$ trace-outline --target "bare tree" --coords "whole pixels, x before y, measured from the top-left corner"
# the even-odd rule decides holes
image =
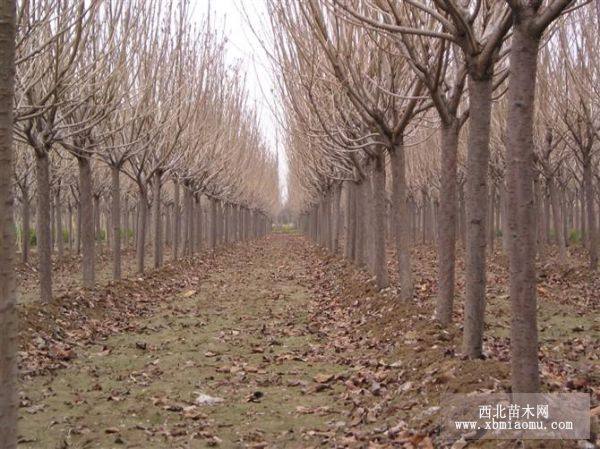
[[[538,359],[538,345],[535,260],[536,252],[536,235],[533,181],[534,146],[533,141],[533,125],[538,53],[542,37],[547,27],[568,8],[580,2],[572,0],[531,1],[505,0],[512,10],[513,24],[510,57],[510,70],[508,92],[507,127],[507,217],[509,232],[510,291],[512,318],[511,331],[512,365],[512,384],[514,392],[538,392],[540,387]]]
[[[15,65],[16,1],[2,1],[0,5],[0,175],[0,447],[8,449],[17,449],[17,413],[18,409],[17,386],[17,326],[15,277],[14,264],[15,242],[13,216],[13,191],[12,187],[13,171],[13,108]]]

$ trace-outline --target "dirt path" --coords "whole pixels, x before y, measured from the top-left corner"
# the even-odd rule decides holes
[[[357,271],[349,262],[323,254],[299,236],[273,235],[263,240],[221,251],[217,257],[206,259],[164,269],[154,277],[125,282],[119,287],[105,290],[127,312],[124,316],[95,309],[81,311],[76,322],[84,326],[96,316],[107,315],[100,328],[115,327],[115,332],[83,332],[75,339],[76,329],[64,330],[69,310],[44,321],[43,332],[33,333],[29,361],[34,366],[38,335],[54,336],[58,327],[78,357],[67,362],[45,358],[45,368],[25,377],[21,392],[20,447],[33,449],[100,448],[169,448],[295,449],[328,448],[367,449],[432,449],[439,446],[443,394],[477,391],[508,391],[510,386],[507,339],[491,336],[486,340],[487,360],[465,360],[455,354],[462,338],[458,328],[443,329],[432,323],[434,299],[429,262],[417,266],[416,295],[412,302],[397,301],[393,288],[376,294],[366,273]],[[550,320],[541,312],[543,387],[549,391],[594,391],[597,353],[590,341],[596,334],[580,336],[582,330],[595,329],[594,314],[561,313],[575,318],[564,321],[570,330],[556,325],[556,303],[543,306],[554,311]],[[532,443],[486,441],[469,444],[469,448],[530,448]],[[504,329],[498,308],[503,302],[496,299],[489,327]],[[577,447],[576,442],[545,443],[545,449]],[[96,303],[101,309],[103,291],[95,291]],[[51,371],[57,363],[68,368]]]
[[[331,377],[344,371],[347,367],[330,363],[327,357],[311,355],[311,347],[324,345],[318,333],[311,332],[309,320],[310,296],[306,260],[300,257],[302,246],[296,237],[272,237],[268,243],[254,246],[251,254],[242,248],[229,255],[228,262],[211,274],[194,290],[184,291],[173,301],[163,305],[155,316],[134,323],[132,332],[116,335],[99,345],[81,350],[72,366],[51,376],[36,377],[24,384],[22,416],[20,423],[21,446],[35,448],[166,448],[241,447],[305,448],[316,445],[344,422],[344,406],[338,402],[339,390],[327,383]]]

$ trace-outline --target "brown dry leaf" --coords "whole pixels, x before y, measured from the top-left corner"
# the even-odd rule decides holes
[[[201,412],[196,406],[192,405],[193,406],[187,406],[183,408],[183,416],[188,419],[194,420],[205,419],[207,418],[207,415]]]
[[[331,381],[334,377],[334,375],[332,374],[328,374],[320,373],[313,377],[315,382],[322,383],[326,383]]]
[[[219,437],[215,436],[211,436],[206,440],[206,444],[211,447],[219,446],[222,441]]]
[[[190,290],[185,291],[180,294],[180,296],[184,298],[188,298],[192,296],[198,292],[195,290],[190,289]]]

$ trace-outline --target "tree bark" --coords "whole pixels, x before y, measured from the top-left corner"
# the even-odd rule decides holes
[[[100,195],[93,195],[93,204],[92,221],[91,225],[93,228],[96,240],[101,243],[102,238],[101,234],[100,215]],[[89,204],[92,204],[91,200]]]
[[[29,191],[28,186],[22,191],[22,230],[21,234],[22,244],[22,263],[27,264],[29,260],[30,246],[30,215],[31,207],[29,195]]]
[[[73,249],[73,209],[71,204],[69,204],[68,207],[68,234],[69,252],[72,253]]]
[[[112,219],[111,215],[110,210],[107,210],[104,215],[105,217],[105,230],[106,242],[107,250],[110,251],[112,246]]]
[[[225,244],[229,243],[230,231],[230,225],[231,227],[229,212],[229,203],[223,203],[221,209],[223,217],[224,224],[223,225],[223,241]]]
[[[196,215],[196,249],[197,253],[200,253],[202,249],[202,237],[203,229],[202,222],[202,218],[201,197],[199,193],[194,196]]]
[[[598,267],[598,245],[596,223],[596,218],[594,208],[595,201],[594,200],[593,180],[591,154],[591,148],[589,148],[583,159],[583,182],[587,207],[587,218],[588,240],[588,249],[590,261],[590,269],[595,271]]]
[[[469,358],[482,358],[482,350],[486,300],[485,296],[486,286],[486,245],[488,218],[488,187],[487,182],[488,174],[491,113],[493,85],[491,74],[487,74],[481,79],[475,79],[469,76],[469,92],[470,124],[468,144],[466,190],[466,263],[465,267],[466,289],[464,316],[463,351]]]
[[[164,243],[165,247],[172,248],[172,237],[173,233],[172,228],[174,221],[174,216],[173,207],[172,203],[168,203],[165,208],[164,213]]]
[[[547,192],[547,181],[546,183],[546,190],[543,196],[544,210],[544,216],[543,220],[544,224],[544,238],[545,236],[544,242],[546,245],[550,244],[550,225],[551,221],[550,206],[550,198]]]
[[[211,198],[210,201],[210,240],[209,238],[210,249],[213,250],[216,248],[217,240],[217,204],[215,199]]]
[[[196,252],[196,223],[195,206],[194,193],[191,189],[188,194],[189,221],[189,256],[193,256]]]
[[[403,143],[400,139],[389,152],[392,177],[392,200],[394,213],[395,239],[396,257],[398,265],[400,292],[400,298],[406,301],[412,299],[413,295],[413,279],[412,275],[409,242],[409,214],[407,200],[406,169],[404,148]]]
[[[77,254],[81,254],[81,234],[82,222],[81,211],[81,207],[80,198],[77,204],[77,223],[76,246]]]
[[[543,232],[544,230],[544,221],[542,200],[541,187],[540,188],[541,181],[539,177],[536,177],[534,181],[535,214],[538,220],[536,231],[536,247],[539,260],[542,261],[545,259],[545,241]]]
[[[17,449],[18,386],[17,377],[17,322],[14,260],[15,246],[13,211],[14,202],[12,185],[13,167],[13,106],[15,61],[15,10],[16,0],[0,2],[0,76],[0,449]]]
[[[174,199],[173,212],[174,216],[173,223],[173,235],[172,239],[173,245],[173,259],[178,260],[179,256],[179,252],[181,229],[180,199],[180,185],[178,181],[173,179],[174,193]]]
[[[64,255],[64,240],[62,218],[62,208],[60,192],[60,186],[58,186],[56,191],[55,198],[55,209],[56,231],[56,237],[58,256],[59,259],[62,259]]]
[[[38,258],[38,266],[40,286],[40,298],[42,302],[47,303],[51,301],[52,297],[52,281],[51,240],[50,209],[50,193],[49,160],[48,154],[45,150],[43,153],[36,153],[37,202],[36,233],[36,239]]]
[[[585,188],[583,185],[583,179],[582,184],[580,191],[580,206],[581,204],[580,213],[581,235],[581,245],[587,248],[588,243],[587,234],[587,229],[586,210],[587,204],[585,192]],[[562,207],[565,201],[560,201]],[[565,232],[565,239],[567,239],[567,236]],[[564,228],[561,220],[561,226]]]
[[[136,261],[138,274],[143,274],[145,269],[145,255],[146,233],[146,227],[148,203],[147,194],[144,187],[138,186],[139,190],[138,213],[138,220],[136,236],[137,236]]]
[[[124,197],[124,204],[122,208],[123,212],[123,218],[122,225],[124,237],[123,247],[128,248],[130,241],[129,235],[130,233],[130,210],[128,202],[128,197],[126,194]]]
[[[436,308],[436,319],[444,326],[451,324],[455,289],[455,268],[456,222],[457,201],[456,194],[457,156],[459,129],[459,124],[456,120],[448,125],[442,125],[441,134],[441,171],[440,214],[438,225],[438,293]]]
[[[355,213],[356,205],[355,197],[356,191],[356,184],[352,181],[346,181],[346,222],[345,245],[345,257],[350,260],[354,260],[355,258],[356,221],[356,211]]]
[[[501,193],[500,199],[501,203],[501,218],[502,240],[503,248],[505,253],[508,254],[509,248],[509,239],[508,214],[508,197],[506,183],[504,182],[501,187],[500,193]]]
[[[223,204],[221,201],[217,201],[217,245],[221,246],[224,241],[224,235],[225,227],[224,229],[225,222],[223,212]],[[254,214],[253,215],[254,237],[256,237],[256,218]]]
[[[537,59],[540,37],[532,35],[530,29],[531,21],[517,13],[513,30],[508,91],[507,128],[507,218],[509,231],[510,291],[511,307],[512,391],[517,393],[526,392],[538,392],[540,387],[538,360],[538,338],[536,305],[535,234],[535,218],[533,204],[533,177],[534,149],[532,133],[537,70]]]
[[[372,228],[374,243],[373,247],[374,251],[374,270],[378,289],[383,289],[388,287],[388,279],[385,244],[385,224],[386,220],[385,213],[385,186],[386,182],[385,175],[385,160],[383,154],[378,154],[375,158],[374,162],[372,183],[373,201],[373,206],[374,212],[372,218]]]
[[[183,206],[182,204],[184,218],[183,235],[183,254],[185,258],[191,256],[189,235],[190,233],[190,217],[189,198],[190,192],[188,187],[184,184],[183,195]]]
[[[458,187],[459,203],[459,217],[458,222],[459,236],[462,244],[465,249],[467,245],[467,227],[468,229],[467,220],[467,210],[465,192],[465,188],[464,183],[460,183]]]
[[[357,219],[357,225],[355,245],[356,245],[355,254],[356,258],[355,260],[357,265],[363,267],[367,266],[366,235],[366,217],[365,208],[366,210],[365,186],[366,180],[363,180],[357,184],[356,193],[356,207],[355,212]]]
[[[493,254],[495,242],[495,226],[494,228],[495,221],[496,199],[496,195],[495,184],[492,182],[489,189],[489,195],[488,218],[488,224],[487,228],[488,238],[488,245],[490,254]]]
[[[565,237],[562,226],[560,202],[556,186],[553,178],[551,177],[546,179],[552,205],[553,226],[554,228],[556,242],[559,250],[559,263],[564,266],[567,262],[567,253]]]
[[[113,248],[113,280],[121,280],[121,216],[120,193],[120,171],[118,166],[111,166],[111,196],[112,201],[111,205],[112,209],[112,226]]]
[[[93,288],[95,281],[95,251],[94,228],[94,215],[92,185],[92,174],[90,161],[88,157],[82,156],[77,157],[79,172],[80,203],[81,211],[81,217],[82,221],[81,226],[82,262],[83,284],[84,288]],[[96,203],[97,214],[99,218],[99,199]]]
[[[53,252],[56,244],[55,233],[56,229],[54,215],[55,217],[54,211],[55,207],[54,206],[54,202],[52,196],[50,196],[51,200],[50,207],[50,244],[51,252]]]
[[[161,267],[163,258],[162,253],[163,238],[161,221],[162,207],[162,173],[158,170],[154,175],[153,183],[154,191],[154,209],[153,207],[154,215],[154,268],[157,269]]]
[[[340,209],[341,185],[336,184],[334,187],[333,198],[333,210],[334,226],[333,247],[332,249],[334,254],[339,254],[340,248],[340,243],[342,223]]]

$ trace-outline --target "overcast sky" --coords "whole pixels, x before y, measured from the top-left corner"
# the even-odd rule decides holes
[[[273,82],[271,76],[271,71],[266,53],[247,22],[248,16],[254,29],[261,35],[261,39],[268,39],[269,34],[265,0],[190,0],[198,17],[205,16],[209,6],[214,13],[217,27],[225,32],[228,38],[228,56],[232,63],[236,61],[242,61],[242,67],[247,71],[247,86],[252,100],[257,103],[261,117],[263,132],[271,150],[279,155],[279,172],[282,190],[285,190],[285,180],[287,176],[287,165],[283,149],[277,145],[276,133],[277,123],[271,110]]]

